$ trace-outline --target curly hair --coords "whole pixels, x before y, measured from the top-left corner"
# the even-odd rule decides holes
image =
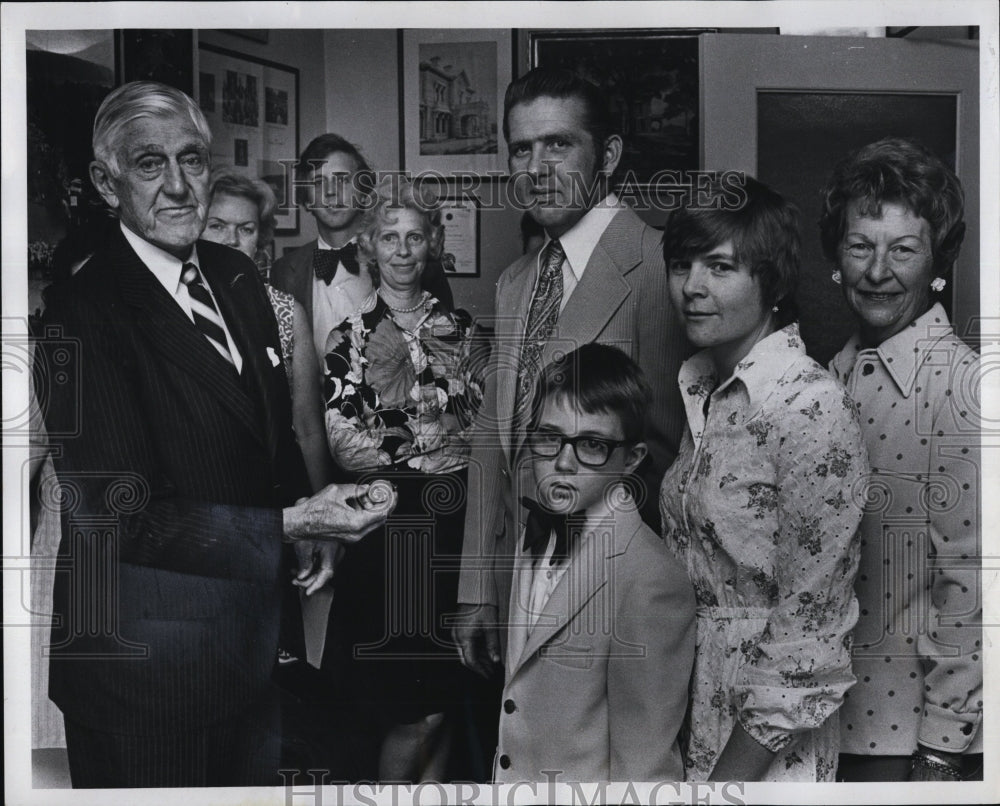
[[[359,251],[366,260],[374,281],[378,286],[379,276],[376,258],[375,241],[379,228],[385,223],[394,223],[398,211],[405,209],[418,213],[423,223],[423,228],[429,244],[428,259],[440,260],[444,245],[444,229],[440,207],[436,199],[430,193],[397,175],[388,177],[375,188],[371,206],[366,210],[358,236]]]
[[[822,193],[823,201],[819,224],[822,247],[827,258],[839,265],[839,251],[846,227],[847,210],[850,204],[857,201],[861,215],[880,217],[884,202],[901,204],[930,225],[935,274],[940,275],[948,271],[958,256],[965,232],[964,216],[964,195],[960,181],[952,170],[930,150],[916,141],[900,138],[885,138],[854,151],[838,163]]]

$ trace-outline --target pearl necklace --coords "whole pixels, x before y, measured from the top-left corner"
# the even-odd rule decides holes
[[[413,313],[420,309],[425,303],[429,295],[429,292],[424,291],[421,295],[420,299],[417,304],[412,307],[406,308],[398,308],[389,303],[381,292],[378,293],[380,297],[390,310],[397,313]]]

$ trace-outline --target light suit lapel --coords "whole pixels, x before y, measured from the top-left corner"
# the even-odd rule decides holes
[[[518,658],[508,672],[508,681],[544,646],[554,638],[608,583],[611,573],[612,558],[623,553],[642,523],[634,504],[611,515],[600,516],[595,520],[588,520],[584,533],[571,546],[566,570],[541,612],[535,625],[526,635],[523,648]],[[526,572],[516,574],[511,601],[512,610],[518,606],[518,589],[531,583],[531,558],[527,555],[521,555],[519,547],[518,570],[526,568]],[[592,625],[595,630],[609,629],[609,625]],[[528,629],[522,625],[517,625],[517,629]],[[552,649],[558,653],[557,644]]]

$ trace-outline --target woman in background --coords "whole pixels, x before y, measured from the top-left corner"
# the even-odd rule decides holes
[[[940,299],[965,234],[963,191],[955,173],[922,145],[892,137],[863,147],[837,165],[825,190],[820,229],[824,252],[836,267],[833,275],[857,321],[858,330],[829,366],[857,404],[872,467],[872,481],[862,528],[861,566],[856,589],[862,612],[855,635],[854,668],[858,681],[843,707],[840,778],[849,781],[954,780],[982,775],[982,695],[979,488],[979,358],[954,333]]]
[[[858,616],[853,584],[860,552],[856,532],[861,515],[855,493],[868,468],[853,404],[833,378],[806,355],[795,318],[794,293],[798,275],[799,237],[794,209],[778,194],[748,176],[743,187],[712,186],[704,203],[675,211],[668,220],[663,239],[671,302],[693,345],[702,349],[682,365],[679,380],[688,420],[678,457],[662,480],[661,503],[666,543],[686,566],[698,601],[697,641],[685,762],[688,780],[832,781],[836,767],[839,735],[836,712],[853,680],[850,667],[850,632]]]

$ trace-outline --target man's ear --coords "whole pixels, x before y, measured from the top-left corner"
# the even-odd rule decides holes
[[[602,169],[609,177],[613,174],[619,163],[623,152],[623,141],[619,135],[613,134],[606,138],[602,154]]]
[[[111,173],[105,163],[96,160],[91,162],[89,167],[91,180],[98,192],[110,207],[116,209],[121,205]]]
[[[625,472],[630,473],[634,472],[644,459],[648,453],[648,445],[644,442],[638,442],[627,449],[625,459]]]

